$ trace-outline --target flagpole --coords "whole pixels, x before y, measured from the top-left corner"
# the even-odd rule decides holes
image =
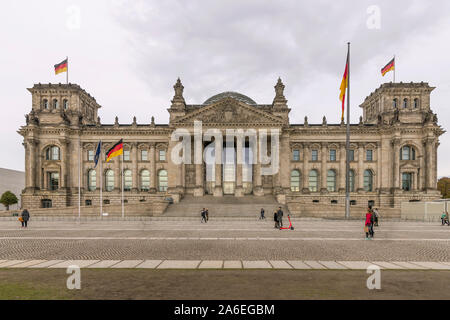
[[[345,212],[345,218],[348,219],[350,218],[350,184],[349,177],[350,163],[349,159],[350,141],[350,42],[348,42],[347,66],[347,113],[346,136],[346,189]]]
[[[99,160],[100,162],[100,218],[102,218],[102,205],[103,203],[102,198],[103,180],[103,164],[102,166],[103,158],[102,160],[103,153],[101,149],[102,149],[102,145],[100,141],[100,153],[98,162]]]
[[[68,84],[68,76],[69,70],[68,72],[69,68],[68,65],[69,67],[68,60],[68,56],[66,56],[67,65],[66,78],[66,84]]]
[[[395,84],[395,80],[396,66],[396,57],[394,54],[394,64],[393,77],[393,81]]]
[[[122,213],[122,219],[124,219],[124,190],[124,186],[123,165],[123,153],[122,151],[121,160],[121,164],[122,184],[121,197]]]
[[[78,167],[79,170],[78,175],[79,180],[78,187],[78,222],[81,223],[81,156],[82,152],[81,141],[81,136],[79,139],[79,148]]]

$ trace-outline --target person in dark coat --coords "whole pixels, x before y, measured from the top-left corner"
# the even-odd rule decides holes
[[[202,224],[203,222],[207,223],[206,209],[204,207],[201,211],[201,220]]]
[[[280,229],[282,226],[283,228],[283,222],[282,220],[283,216],[283,212],[281,207],[280,206],[277,212],[278,221]]]
[[[260,218],[258,219],[263,220],[265,219],[264,213],[265,214],[264,208],[261,208],[260,214]]]
[[[209,221],[209,211],[207,207],[205,211],[206,222]]]
[[[278,216],[278,212],[276,211],[274,211],[274,220],[275,224],[274,228],[278,228],[277,229],[279,228]]]
[[[30,215],[27,209],[24,209],[21,214],[22,219],[21,224],[22,222],[22,227],[25,227],[26,229],[28,221],[30,217]]]

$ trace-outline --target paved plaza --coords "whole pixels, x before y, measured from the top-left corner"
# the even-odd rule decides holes
[[[384,221],[375,229],[375,240],[364,240],[362,221],[292,219],[296,230],[274,230],[272,221],[261,221],[249,219],[226,219],[216,220],[212,218],[206,225],[192,219],[176,219],[136,221],[86,221],[79,224],[73,221],[31,221],[28,229],[20,228],[17,221],[0,221],[0,268],[15,264],[30,267],[34,265],[50,266],[65,261],[85,261],[86,267],[96,264],[100,267],[107,267],[178,268],[275,268],[349,269],[368,262],[388,269],[445,268],[450,260],[450,227],[434,223]],[[439,265],[429,265],[430,262],[439,262]]]

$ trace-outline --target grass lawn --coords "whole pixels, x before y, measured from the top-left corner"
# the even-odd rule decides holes
[[[195,299],[355,299],[450,299],[450,271],[381,271],[381,290],[367,290],[366,281],[369,276],[365,271],[335,270],[163,270],[141,269],[81,269],[81,290],[67,290],[66,283],[68,275],[65,269],[0,269],[0,299],[20,300],[39,299]]]

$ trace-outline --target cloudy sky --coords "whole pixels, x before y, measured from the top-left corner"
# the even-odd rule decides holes
[[[65,82],[65,74],[54,75],[53,65],[69,56],[69,81],[80,85],[95,97],[102,106],[100,113],[103,123],[112,123],[117,114],[120,123],[130,123],[135,114],[139,123],[149,123],[152,115],[158,123],[168,123],[168,109],[173,93],[173,85],[179,76],[185,88],[184,95],[187,103],[201,103],[214,94],[225,91],[239,91],[259,103],[272,103],[276,78],[281,77],[286,86],[285,95],[291,110],[291,123],[302,123],[306,114],[311,122],[320,123],[324,114],[330,123],[340,121],[338,91],[345,63],[347,41],[352,43],[351,80],[352,122],[357,122],[362,112],[358,106],[379,84],[392,80],[392,72],[381,78],[380,70],[395,54],[397,58],[396,81],[423,81],[437,87],[432,94],[432,108],[438,115],[440,125],[450,129],[450,0],[366,1],[264,1],[260,0],[182,1],[97,0],[93,1],[25,1],[17,0],[0,3],[1,72],[0,77],[0,93],[2,113],[0,119],[1,167],[24,170],[24,153],[21,136],[15,132],[25,121],[24,115],[31,110],[31,97],[27,89],[35,83]],[[450,139],[446,133],[440,139],[438,176],[450,176]]]

